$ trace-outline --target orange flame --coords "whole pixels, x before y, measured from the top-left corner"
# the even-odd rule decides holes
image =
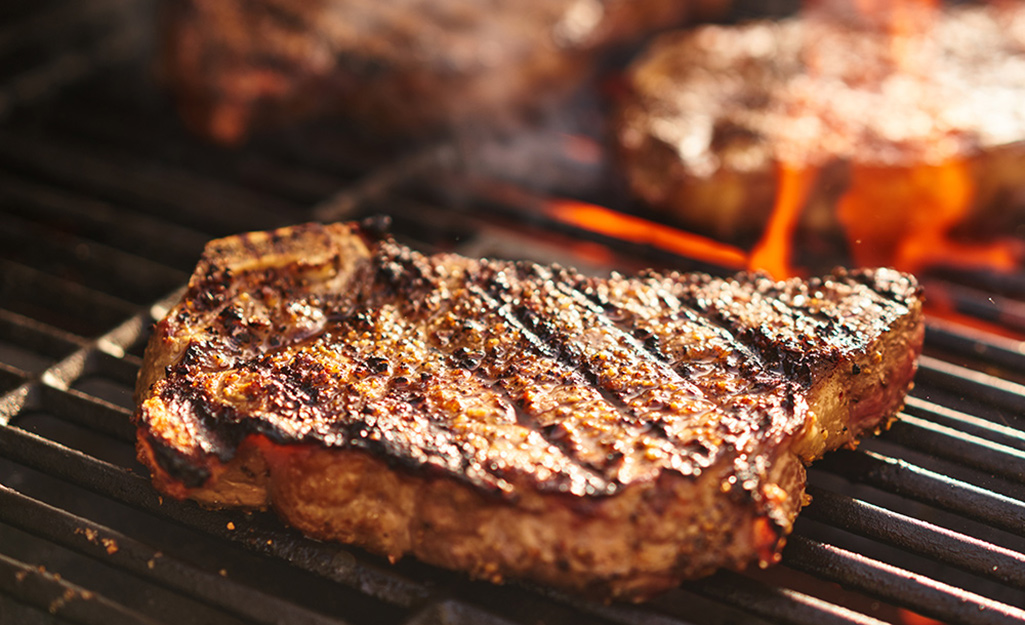
[[[792,252],[793,234],[813,183],[818,173],[818,169],[814,167],[796,167],[781,163],[778,170],[779,178],[774,208],[761,238],[752,251],[748,260],[748,268],[764,270],[777,279],[784,279],[796,275],[796,271],[792,266],[790,260]]]
[[[859,14],[867,18],[889,36],[889,45],[890,59],[898,71],[921,73],[927,70],[918,64],[911,50],[910,40],[915,37],[928,36],[931,29],[934,16],[939,4],[938,0],[854,0],[854,5]]]
[[[976,178],[979,174],[968,159],[951,158],[939,163],[931,162],[924,150],[920,158],[908,153],[907,162],[896,165],[852,160],[849,184],[835,207],[836,219],[844,230],[851,256],[846,259],[838,252],[836,260],[846,260],[861,266],[889,266],[915,273],[939,264],[986,268],[998,271],[1015,271],[1025,257],[1021,244],[1008,238],[981,245],[957,240],[953,234],[957,227],[972,220],[976,197]],[[925,81],[930,73],[928,46],[911,45],[930,36],[938,7],[936,0],[806,0],[807,4],[829,19],[843,19],[842,12],[853,8],[855,18],[889,38],[887,73],[892,74],[913,74]],[[761,238],[750,254],[748,268],[765,270],[778,279],[801,274],[793,261],[794,235],[820,169],[783,163],[778,167],[778,184],[774,207]],[[936,124],[932,132],[937,142],[948,138],[948,132]],[[827,73],[830,69],[810,64],[808,72]],[[887,76],[876,76],[872,80],[884,80]]]
[[[917,274],[937,264],[968,266],[1008,272],[1019,270],[1025,256],[1025,246],[1010,238],[985,244],[969,243],[956,239],[955,229],[974,218],[978,169],[968,158],[950,158],[941,162],[929,162],[924,152],[919,161],[894,164],[851,162],[848,184],[834,208],[836,221],[846,237],[850,256],[846,258],[840,250],[830,262],[848,261],[861,266],[890,266]],[[575,201],[555,200],[545,206],[552,218],[596,233],[665,250],[732,269],[761,269],[780,279],[801,275],[801,268],[795,267],[794,248],[801,243],[794,238],[806,207],[821,200],[816,184],[821,168],[809,164],[781,163],[778,167],[778,183],[773,210],[759,241],[749,253],[736,247],[602,207]],[[929,54],[914,54],[930,48],[910,44],[929,36],[939,3],[934,0],[805,0],[811,5],[854,8],[865,22],[890,38],[888,72],[914,74],[923,79],[929,76]],[[582,161],[593,161],[594,145],[569,141],[566,148]],[[938,124],[930,132],[939,141],[949,137]],[[809,67],[809,71],[829,72],[829,67]],[[949,317],[959,316],[951,307]]]
[[[986,245],[972,245],[951,240],[949,232],[963,220],[971,207],[975,192],[972,174],[964,161],[950,160],[937,165],[918,164],[905,167],[889,167],[865,165],[852,166],[851,186],[838,204],[838,217],[845,229],[855,262],[862,265],[891,265],[914,273],[934,264],[953,261],[965,266],[981,266],[1004,271],[1014,270],[1017,265],[1016,252],[1012,246],[999,241]]]
[[[920,614],[903,608],[899,608],[897,609],[901,622],[905,625],[943,625],[942,622]]]
[[[604,207],[573,200],[552,200],[547,207],[548,215],[557,220],[589,231],[618,239],[648,246],[732,269],[742,269],[746,263],[746,254],[740,249],[704,237],[652,222],[638,217],[622,214]]]

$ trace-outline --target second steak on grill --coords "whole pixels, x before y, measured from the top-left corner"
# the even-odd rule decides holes
[[[187,121],[198,130],[224,142],[238,140],[258,124],[278,123],[313,114],[337,114],[390,131],[423,133],[443,124],[463,124],[469,120],[494,122],[496,116],[509,115],[579,84],[591,73],[600,53],[609,47],[679,23],[693,14],[723,6],[726,0],[164,0],[161,66]]]
[[[155,328],[138,382],[138,448],[160,491],[218,506],[274,507],[286,521],[312,536],[354,543],[394,558],[410,553],[424,561],[495,580],[516,576],[602,596],[640,599],[717,568],[774,561],[804,499],[804,463],[889,422],[901,405],[914,373],[923,335],[918,287],[911,277],[889,270],[842,271],[817,280],[777,282],[756,274],[720,279],[701,274],[654,273],[598,279],[553,266],[418,253],[353,225],[308,225],[210,242],[182,300]]]
[[[820,254],[834,264],[845,241],[855,264],[896,266],[913,272],[946,253],[964,264],[992,263],[1012,271],[1021,264],[1021,247],[1011,240],[1002,252],[985,244],[1013,232],[1025,219],[1021,172],[1025,164],[1025,120],[1019,102],[1025,100],[1025,5],[1018,3],[945,3],[942,9],[925,8],[926,3],[879,3],[880,16],[907,11],[907,22],[888,27],[829,12],[837,5],[854,9],[854,3],[819,2],[820,8],[783,20],[707,26],[660,35],[631,66],[617,116],[616,137],[625,173],[634,194],[683,226],[747,248],[763,235],[778,203],[798,202],[797,246],[833,251]],[[804,181],[788,186],[786,179]]]

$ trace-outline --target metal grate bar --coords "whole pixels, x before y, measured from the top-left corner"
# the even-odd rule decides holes
[[[41,408],[60,415],[65,420],[108,435],[120,441],[133,444],[135,440],[135,429],[131,422],[131,411],[122,407],[74,390],[60,390],[44,384],[41,388]]]
[[[217,607],[259,623],[337,624],[342,621],[309,610],[301,606],[249,588],[228,578],[208,572],[163,554],[124,534],[38,501],[0,484],[0,521],[100,561]]]
[[[944,562],[985,577],[990,577],[1019,588],[1025,588],[1025,555],[951,530],[868,503],[813,486],[807,489],[814,502],[802,512],[802,516],[814,519]]]
[[[263,133],[252,136],[244,149],[215,146],[185,130],[177,114],[170,110],[165,93],[155,90],[143,62],[142,67],[120,69],[98,75],[93,88],[74,93],[68,98],[54,102],[54,113],[48,121],[49,132],[94,145],[106,145],[164,161],[197,168],[219,178],[244,180],[259,187],[277,188],[283,195],[302,197],[304,206],[329,195],[340,187],[363,175],[387,166],[394,158],[401,158],[410,152],[411,144],[403,138],[384,142],[381,135],[365,133],[365,129],[339,120],[322,120],[290,127],[285,133]],[[125,82],[136,89],[131,99],[124,98]],[[321,190],[319,195],[311,196],[312,190]]]
[[[60,52],[57,56],[14,76],[6,78],[0,86],[0,119],[9,114],[15,107],[40,100],[71,84],[84,80],[101,67],[130,58],[139,49],[141,32],[135,29],[122,28],[99,37],[92,45],[79,49],[72,49]]]
[[[352,149],[350,137],[339,136],[334,143],[335,149],[323,160],[313,158],[302,149],[308,144],[299,143],[295,154],[285,154],[282,145],[251,145],[244,151],[217,148],[200,142],[193,136],[185,133],[178,123],[167,123],[161,111],[140,111],[140,106],[126,107],[123,102],[107,101],[93,103],[80,100],[74,105],[60,110],[56,123],[61,133],[93,143],[99,142],[117,147],[122,150],[146,154],[170,163],[195,169],[223,180],[231,180],[250,189],[269,193],[306,206],[311,205],[334,193],[360,175],[384,165],[387,155],[372,153],[373,149]],[[154,145],[160,145],[159,154],[150,154]]]
[[[118,249],[169,265],[183,271],[191,270],[203,247],[210,238],[209,234],[172,223],[165,218],[152,217],[107,202],[66,193],[49,186],[24,179],[0,170],[0,198],[5,212],[18,214],[22,217],[45,224],[51,231],[71,227],[79,235]]]
[[[950,265],[934,268],[931,272],[942,279],[951,282],[983,289],[992,293],[998,293],[1020,300],[1025,300],[1025,275],[1019,272],[995,271],[982,268],[958,267]]]
[[[927,321],[926,344],[930,349],[937,349],[979,360],[990,366],[996,366],[1009,371],[1025,372],[1025,352],[1020,341],[998,336],[935,319],[931,319]]]
[[[843,476],[853,482],[863,483],[980,521],[996,528],[1006,530],[1025,537],[1025,502],[937,473],[902,460],[863,450],[857,452],[841,450],[827,455],[815,464],[816,468]]]
[[[129,388],[133,388],[138,368],[137,358],[125,355],[125,348],[136,341],[146,325],[149,316],[140,312],[105,335],[79,349],[44,371],[39,378],[39,384],[33,386],[33,407],[58,415],[68,422],[84,426],[90,430],[108,435],[123,442],[134,443],[135,431],[131,421],[131,409],[70,387],[74,382],[89,378],[90,374],[99,372]],[[7,414],[7,421],[16,414]]]
[[[0,553],[0,592],[4,593],[54,616],[83,625],[157,625],[156,621],[111,601],[105,597],[61,579],[59,575],[50,573],[38,566],[29,565]]]
[[[85,344],[85,340],[75,335],[42,323],[36,320],[0,308],[0,343],[19,350],[15,364],[22,366],[21,360],[32,361],[24,364],[28,366],[41,362],[47,362],[60,358]],[[41,369],[45,367],[29,367],[33,369]]]
[[[80,284],[138,304],[149,303],[187,280],[186,274],[147,259],[71,235],[55,236],[51,228],[34,227],[18,218],[7,216],[2,220],[3,227],[0,231],[0,249],[3,255],[19,263],[28,265],[52,275],[71,276]]]
[[[0,259],[0,270],[8,281],[0,286],[0,295],[4,296],[5,306],[11,305],[14,312],[29,313],[39,319],[65,325],[64,329],[79,335],[94,336],[118,324],[135,313],[137,306],[111,295],[92,289],[70,280],[49,275],[31,267]]]
[[[905,406],[905,413],[926,418],[930,421],[951,427],[955,429],[1002,445],[1020,450],[1025,450],[1025,434],[1022,430],[997,423],[939,405],[917,397],[908,397]]]
[[[70,389],[76,380],[93,373],[101,372],[129,386],[134,386],[140,361],[137,357],[126,353],[129,348],[138,342],[152,322],[149,313],[137,313],[103,335],[91,342],[81,340],[83,347],[46,370],[44,380],[48,385],[61,389]],[[181,291],[177,291],[169,297],[174,297]],[[151,308],[157,308],[163,304],[158,304]]]
[[[325,222],[350,219],[359,207],[392,192],[398,187],[414,179],[451,168],[458,157],[458,149],[454,144],[446,142],[441,144],[426,147],[385,167],[380,168],[351,185],[323,200],[312,209],[313,219]]]
[[[931,293],[936,300],[945,302],[957,312],[985,321],[997,324],[1003,327],[1020,333],[1025,332],[1025,302],[967,286],[933,280],[924,281],[926,293]]]
[[[29,373],[10,365],[0,362],[0,393],[4,392],[17,386],[29,377]]]
[[[652,625],[688,625],[670,615],[656,615],[642,608],[636,609],[632,606],[601,605],[543,588],[536,588],[537,592],[528,592],[516,585],[501,586],[480,582],[461,583],[451,572],[440,572],[440,575],[455,580],[451,582],[452,593],[446,592],[441,596],[477,610],[501,615],[505,619],[522,624],[543,623],[574,623],[582,621],[596,625],[639,625],[646,622]],[[479,621],[469,621],[475,625]]]
[[[152,162],[140,163],[136,154],[112,155],[79,146],[55,143],[52,139],[20,134],[7,128],[0,130],[0,160],[11,170],[29,171],[46,177],[63,188],[98,194],[103,199],[129,203],[138,210],[158,216],[171,222],[218,236],[234,233],[244,223],[250,229],[270,228],[288,221],[287,214],[298,215],[302,208],[262,194],[256,194],[235,186],[207,178],[197,173]]]
[[[967,368],[923,354],[920,359],[920,364],[917,378],[916,395],[922,395],[921,389],[928,387],[937,387],[975,399],[1005,410],[1016,415],[1025,414],[1025,386],[985,373]]]
[[[452,600],[448,600],[432,604],[424,608],[417,614],[407,621],[405,625],[512,625],[511,621],[499,617],[479,610],[465,603]],[[655,622],[650,625],[662,625]]]
[[[882,621],[788,588],[770,587],[738,574],[727,571],[721,571],[710,577],[686,583],[686,587],[708,597],[713,598],[728,605],[741,606],[755,615],[777,622],[785,622],[800,625],[884,625]]]
[[[122,352],[116,355],[111,354],[109,350],[114,351],[122,349],[108,336],[97,342],[96,349],[86,349],[84,359],[80,366],[73,366],[65,360],[50,369],[50,374],[62,380],[61,387],[65,388],[80,378],[95,375],[101,375],[105,378],[112,380],[129,388],[134,388],[141,363],[141,358]],[[132,335],[129,345],[139,338],[139,333]],[[142,329],[139,325],[133,323],[133,329]]]
[[[839,583],[910,608],[923,614],[949,622],[969,625],[1020,624],[1025,618],[1025,611],[937,581],[922,575],[851,552],[832,545],[828,545],[799,536],[792,536],[784,553],[784,562],[792,567]]]
[[[885,439],[898,443],[908,448],[923,451],[933,456],[943,458],[1021,483],[1025,483],[1025,451],[998,443],[943,425],[915,416],[906,414],[893,424]]]
[[[423,602],[429,594],[425,588],[391,570],[375,569],[357,562],[353,556],[339,546],[316,542],[283,532],[277,523],[264,521],[255,516],[247,518],[245,528],[238,531],[227,530],[227,522],[236,520],[236,515],[202,509],[193,503],[165,500],[153,489],[148,480],[117,466],[14,427],[0,427],[0,454],[9,459],[136,508],[237,543],[257,552],[275,556],[306,570],[349,586],[359,588],[379,599],[406,607]]]

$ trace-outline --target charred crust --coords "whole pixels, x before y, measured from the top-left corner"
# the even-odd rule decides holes
[[[637,599],[722,566],[742,567],[753,559],[774,562],[803,500],[804,460],[848,442],[892,417],[909,383],[922,333],[916,282],[889,270],[842,272],[807,282],[777,282],[756,273],[721,279],[705,275],[646,272],[636,277],[587,278],[567,268],[416,253],[386,237],[373,241],[360,226],[314,226],[217,242],[209,246],[184,300],[159,327],[147,351],[141,408],[137,413],[140,458],[154,470],[154,483],[165,493],[216,505],[272,506],[294,526],[317,537],[352,541],[395,559],[408,552],[426,561],[488,577],[528,577],[561,586]],[[809,402],[815,393],[827,394],[814,409],[834,412],[828,433],[819,430]],[[212,284],[216,306],[203,297],[203,283]]]
[[[357,285],[342,296],[320,290],[317,281],[293,274],[295,265],[256,267],[243,273],[218,260],[233,248],[211,246],[174,318],[183,324],[206,318],[209,327],[181,347],[180,356],[164,370],[158,397],[193,422],[201,435],[192,451],[173,448],[156,436],[149,439],[160,467],[190,488],[211,476],[200,456],[228,463],[244,437],[261,433],[277,445],[315,444],[332,449],[360,449],[408,472],[446,476],[493,497],[513,502],[524,488],[584,500],[612,496],[632,484],[649,482],[669,473],[693,481],[719,462],[732,463],[737,485],[730,496],[760,507],[769,462],[806,424],[803,395],[814,380],[843,360],[851,361],[917,297],[918,283],[893,271],[838,271],[820,280],[780,283],[760,274],[741,274],[729,279],[651,272],[599,281],[556,266],[424,256],[385,237],[373,242],[364,261],[350,265],[341,284]],[[246,244],[288,254],[298,234],[278,233]],[[530,442],[507,458],[490,451],[510,431]],[[853,298],[869,301],[876,315],[867,321],[850,309]],[[318,265],[305,265],[313,273],[344,266],[336,252]],[[366,243],[373,228],[363,225],[345,231]],[[231,293],[244,291],[253,303],[244,311]],[[306,233],[331,241],[326,227],[310,227]],[[311,327],[294,334],[290,314]]]
[[[155,460],[160,468],[187,488],[201,488],[211,476],[211,472],[204,463],[197,462],[195,458],[181,453],[177,448],[170,446],[150,441],[150,446]]]

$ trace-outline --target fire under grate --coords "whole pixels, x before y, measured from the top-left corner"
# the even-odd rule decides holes
[[[573,228],[534,208],[543,195],[520,187],[511,194],[479,193],[470,185],[455,193],[423,182],[458,168],[467,148],[448,145],[380,146],[343,128],[317,127],[274,139],[258,139],[241,151],[214,148],[189,136],[144,72],[146,6],[124,0],[87,3],[49,1],[11,4],[0,24],[0,145],[0,622],[7,623],[479,623],[926,623],[1008,623],[1025,621],[1025,342],[951,321],[930,320],[922,368],[902,419],[888,432],[855,450],[831,453],[808,472],[813,503],[803,511],[780,566],[692,581],[644,605],[599,604],[521,583],[494,586],[408,560],[393,564],[357,549],[310,540],[283,526],[272,514],[206,510],[194,504],[160,499],[134,457],[131,394],[150,326],[174,300],[207,240],[217,236],[326,217],[356,219],[387,211],[397,235],[418,248],[556,261],[596,271],[654,265],[685,270],[712,268],[669,251]],[[960,313],[1014,333],[1022,329],[1025,277],[990,284],[975,275],[933,277],[945,291],[960,294]],[[66,46],[52,42],[77,32]]]

